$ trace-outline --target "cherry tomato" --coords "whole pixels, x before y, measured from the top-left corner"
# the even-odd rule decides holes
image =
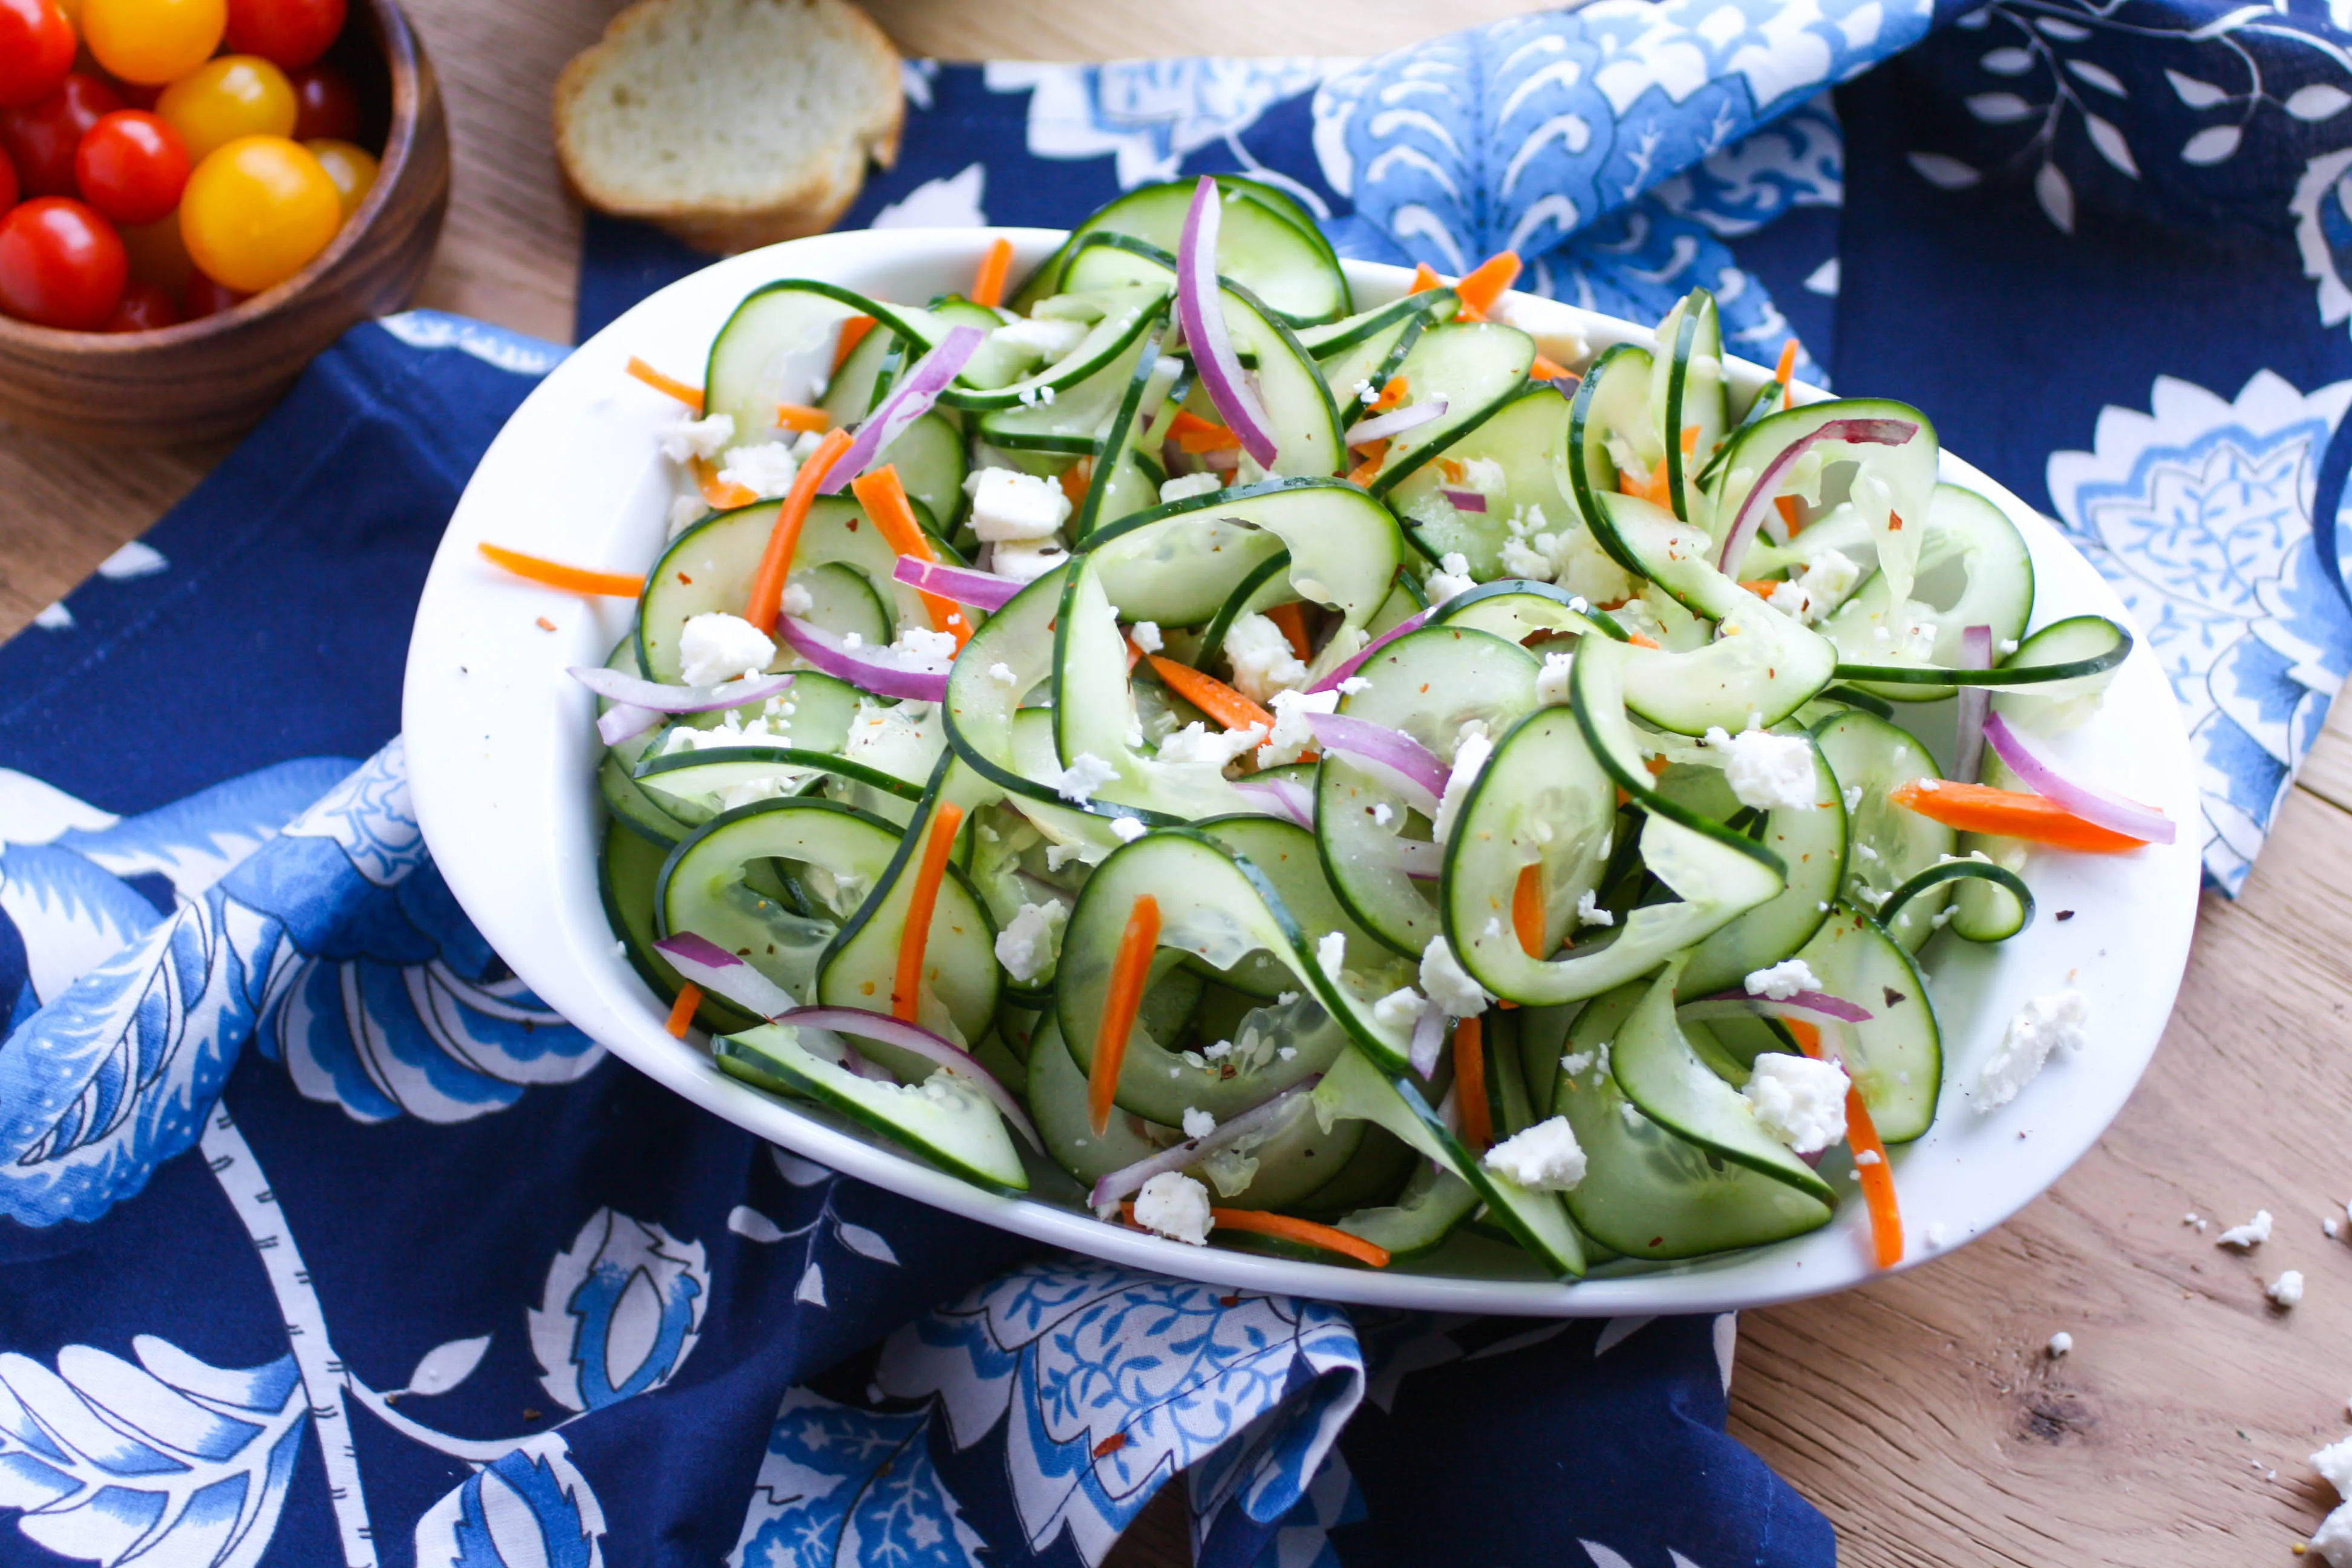
[[[81,138],[101,117],[124,107],[112,88],[95,76],[73,71],[49,97],[30,107],[0,110],[0,147],[12,160],[26,196],[69,195],[77,192],[75,156]]]
[[[13,163],[4,152],[0,152],[0,215],[4,215],[16,205],[19,195],[19,184]]]
[[[58,8],[79,33],[83,0],[55,0]]]
[[[198,164],[184,191],[180,213],[183,235],[192,258],[203,272],[233,289],[258,293],[295,275],[332,239],[342,221],[342,205],[334,184],[314,153],[284,137],[249,136],[217,150]]]
[[[296,140],[306,142],[320,139],[355,141],[360,132],[361,114],[358,98],[347,79],[331,66],[316,66],[291,74],[290,79],[298,105],[297,121],[291,133]]]
[[[0,310],[40,325],[83,331],[99,328],[110,317],[124,292],[128,271],[127,254],[115,230],[102,216],[77,201],[46,196],[23,204],[0,219]]]
[[[180,233],[177,213],[149,224],[119,226],[119,232],[128,253],[131,276],[136,280],[154,283],[174,296],[184,293],[194,270]]]
[[[114,333],[152,331],[176,324],[181,319],[179,308],[170,294],[157,285],[136,280],[128,286],[120,302],[100,330]]]
[[[346,0],[228,0],[226,37],[231,50],[265,57],[290,72],[314,63],[331,46],[342,29],[346,16]]]
[[[250,295],[230,289],[200,272],[194,272],[184,291],[184,320],[194,321],[226,311],[243,302]]]
[[[221,43],[226,22],[226,0],[84,0],[81,25],[85,41],[100,67],[128,83],[158,84],[175,80],[208,59]]]
[[[174,210],[191,170],[190,159],[176,132],[159,117],[145,111],[126,109],[103,117],[80,141],[76,161],[78,181],[84,201],[117,224],[143,224],[162,218]]]
[[[164,89],[155,110],[179,132],[193,162],[200,164],[212,152],[241,137],[255,135],[288,137],[295,131],[298,110],[293,87],[280,68],[259,57],[238,55],[211,59]]]
[[[342,219],[347,222],[364,201],[379,173],[379,160],[357,145],[341,140],[320,139],[303,143],[316,156],[334,185],[341,201]]]
[[[74,28],[53,0],[0,0],[0,106],[21,107],[34,103],[54,92],[71,68],[77,48]]]

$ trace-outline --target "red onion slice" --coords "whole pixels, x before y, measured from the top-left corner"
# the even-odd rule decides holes
[[[2177,825],[2159,812],[2107,795],[2069,779],[2034,755],[2013,732],[1997,712],[1985,720],[1984,735],[1990,747],[2032,790],[2052,800],[2082,819],[2126,837],[2150,843],[2172,844],[2177,837]]]
[[[1786,447],[1770,461],[1750,489],[1727,532],[1717,566],[1726,575],[1733,575],[1776,496],[1780,477],[1809,449],[1827,440],[1857,445],[1902,446],[1918,435],[1918,425],[1909,421],[1887,418],[1833,418]]]
[[[949,672],[908,669],[887,648],[849,650],[839,637],[795,616],[782,616],[777,625],[783,640],[815,668],[878,696],[940,702],[945,700]]]
[[[1444,416],[1449,407],[1448,399],[1435,397],[1358,422],[1347,430],[1345,439],[1349,447],[1359,447],[1410,430]],[[1483,501],[1477,510],[1484,510]]]
[[[1408,1061],[1413,1071],[1424,1079],[1428,1079],[1437,1068],[1447,1037],[1447,1014],[1433,1003],[1427,1003],[1417,1019],[1408,1045]]]
[[[1185,343],[1190,347],[1202,388],[1244,449],[1263,467],[1271,468],[1278,454],[1268,417],[1244,377],[1223,312],[1216,263],[1221,209],[1219,188],[1212,176],[1201,176],[1183,226],[1178,252],[1177,311]]]
[[[1986,687],[1962,685],[1956,689],[1956,742],[1953,778],[1964,782],[1976,782],[1979,777],[1984,742],[1984,728],[1991,694]],[[1958,668],[1980,670],[1991,668],[1991,638],[1989,626],[1970,626],[1962,630]]]
[[[1350,762],[1383,775],[1393,782],[1414,807],[1434,816],[1450,773],[1444,760],[1405,732],[1339,714],[1308,714],[1306,719],[1322,749],[1347,756]]]
[[[916,1055],[973,1084],[1032,1147],[1043,1152],[1043,1142],[1020,1103],[976,1058],[935,1033],[891,1016],[856,1008],[815,1006],[787,1012],[774,1018],[779,1025],[813,1027],[873,1040]]]
[[[1783,1009],[1809,1019],[1822,1018],[1849,1023],[1869,1022],[1874,1015],[1855,1004],[1821,991],[1805,989],[1783,998],[1750,995],[1743,992],[1724,992],[1706,996],[1678,1010],[1678,1015],[1697,1019],[1747,1016],[1782,1016],[1773,1009]]]
[[[964,325],[952,328],[904,377],[858,426],[855,438],[819,485],[820,494],[835,495],[872,466],[882,451],[934,406],[940,394],[950,385],[978,349],[985,335],[977,326]]]
[[[1306,689],[1309,695],[1335,688],[1351,677],[1386,644],[1423,626],[1428,620],[1433,611],[1425,608],[1406,618],[1371,640],[1364,649],[1335,668]]]
[[[790,688],[793,679],[792,672],[778,672],[750,679],[740,679],[704,687],[656,683],[601,667],[571,667],[567,672],[594,693],[617,703],[668,714],[697,713],[729,709],[765,700]]]
[[[610,709],[597,719],[597,729],[600,736],[607,746],[614,746],[655,726],[666,716],[659,710],[624,704]]]
[[[1314,826],[1314,800],[1311,792],[1293,779],[1259,779],[1237,782],[1234,786],[1237,793],[1263,800],[1277,808],[1283,816],[1311,831]]]
[[[653,944],[685,980],[760,1016],[772,1019],[795,1007],[794,998],[748,963],[697,932],[682,931],[657,941]]]
[[[1218,1126],[1203,1136],[1180,1143],[1100,1178],[1089,1193],[1089,1205],[1098,1209],[1118,1203],[1139,1191],[1152,1176],[1183,1168],[1275,1122],[1320,1081],[1317,1073],[1286,1089],[1259,1105]]]
[[[1002,607],[1021,591],[1022,584],[987,573],[901,555],[893,569],[896,580],[938,596],[992,612]]]
[[[1441,487],[1441,495],[1456,511],[1485,514],[1488,510],[1487,499],[1483,492],[1470,489]]]

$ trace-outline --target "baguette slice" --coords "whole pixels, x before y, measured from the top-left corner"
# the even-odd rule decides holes
[[[652,222],[696,248],[727,254],[823,231],[837,221],[860,193],[868,157],[887,167],[896,159],[904,110],[898,54],[877,24],[847,0],[640,0],[612,21],[602,41],[574,58],[562,73],[554,93],[555,142],[564,175],[585,204],[613,215]]]

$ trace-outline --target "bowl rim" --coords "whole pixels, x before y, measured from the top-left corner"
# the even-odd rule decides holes
[[[330,243],[291,277],[214,315],[134,332],[79,331],[44,326],[0,314],[0,340],[30,349],[89,356],[120,356],[160,349],[175,349],[226,336],[275,312],[309,289],[352,252],[371,231],[413,157],[425,121],[425,104],[438,95],[422,43],[395,0],[362,0],[377,52],[383,60],[391,90],[389,123],[376,178],[358,210],[343,222]]]
[[[859,231],[795,240],[720,261],[647,298],[581,347],[531,394],[491,446],[453,515],[420,601],[403,699],[410,786],[422,833],[454,895],[521,980],[616,1056],[701,1107],[798,1154],[946,1211],[1124,1266],[1245,1289],[1383,1306],[1549,1317],[1730,1310],[1844,1289],[1874,1279],[1860,1204],[1847,1204],[1823,1229],[1777,1245],[1576,1282],[1369,1270],[1225,1248],[1200,1248],[1111,1226],[1047,1198],[992,1195],[898,1150],[854,1135],[719,1073],[702,1049],[663,1032],[666,1006],[614,953],[592,868],[585,902],[553,890],[580,846],[568,835],[543,857],[518,809],[551,820],[579,807],[593,837],[605,821],[589,765],[576,779],[543,764],[593,737],[588,700],[561,666],[600,661],[620,621],[583,613],[582,601],[489,570],[473,546],[494,533],[520,548],[546,550],[567,539],[582,563],[627,571],[598,552],[640,548],[660,527],[630,514],[646,501],[617,465],[658,466],[650,432],[677,411],[619,374],[631,353],[681,358],[677,343],[704,342],[744,291],[772,278],[970,266],[989,237],[1010,237],[1021,265],[1035,265],[1065,232],[995,226],[984,229]],[[2075,734],[2138,755],[2140,793],[2193,830],[2128,857],[2046,858],[2036,866],[2037,894],[2103,917],[2037,928],[2033,984],[2002,962],[2009,950],[1947,942],[1930,971],[1979,969],[1989,978],[1938,1003],[1948,1052],[1937,1126],[1895,1158],[1922,1172],[1915,1189],[1962,1178],[1968,1235],[1942,1241],[1929,1214],[1906,1210],[1916,1245],[1896,1269],[1914,1268],[1991,1230],[2050,1188],[2103,1136],[2146,1070],[2178,995],[2197,913],[2202,816],[2185,726],[2162,671],[2145,645],[2123,667],[2101,722]],[[1962,1037],[1977,1048],[2031,990],[2044,990],[2071,957],[2094,996],[2095,1047],[2045,1070],[2047,1081],[1990,1115],[1972,1115],[1953,1050]],[[2017,523],[2060,610],[2130,619],[2113,589],[2050,521],[1948,451],[1942,477],[1980,490]],[[1655,341],[1650,328],[1524,295],[1506,309],[1549,314],[1592,343]],[[1344,262],[1360,304],[1403,292],[1404,268]],[[1760,364],[1732,359],[1735,384],[1749,389],[1769,375]],[[633,430],[643,458],[614,454],[615,425]],[[529,629],[541,615],[564,617],[564,638]],[[511,505],[518,487],[534,501],[527,516]],[[541,710],[517,723],[517,702]]]

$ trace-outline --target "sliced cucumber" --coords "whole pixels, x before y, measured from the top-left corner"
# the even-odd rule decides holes
[[[1706,498],[1696,484],[1696,470],[1713,458],[1730,429],[1719,311],[1714,296],[1702,287],[1678,301],[1658,330],[1658,342],[1665,356],[1654,365],[1650,402],[1661,414],[1660,439],[1667,468],[1667,489],[1675,516],[1709,530],[1712,521]]]
[[[1433,614],[1428,624],[1482,630],[1508,642],[1522,643],[1540,636],[1579,636],[1594,631],[1619,642],[1628,641],[1628,635],[1607,612],[1577,607],[1582,601],[1548,583],[1508,578],[1486,583],[1451,598]]]
[[[1805,405],[1774,414],[1739,430],[1726,447],[1713,513],[1727,531],[1767,473],[1772,474],[1775,495],[1818,488],[1840,468],[1853,468],[1849,489],[1867,481],[1883,489],[1887,510],[1882,521],[1875,508],[1864,508],[1890,602],[1899,604],[1910,598],[1916,564],[1937,481],[1938,447],[1934,427],[1917,409],[1885,399],[1842,399]],[[1849,419],[1911,426],[1911,434],[1895,446],[1824,437],[1824,427]],[[1811,445],[1785,467],[1775,469],[1776,460],[1805,442]],[[1736,574],[1744,563],[1727,560],[1725,569]]]
[[[1102,1177],[1155,1155],[1182,1137],[1180,1130],[1159,1126],[1129,1111],[1116,1110],[1100,1134],[1092,1130],[1087,1103],[1087,1082],[1063,1045],[1056,1022],[1049,1012],[1040,1022],[1028,1053],[1024,1099],[1030,1115],[1050,1158],[1076,1182],[1089,1188]]]
[[[1889,1145],[1909,1142],[1924,1134],[1932,1123],[1942,1079],[1940,1034],[1927,984],[1908,954],[1871,915],[1841,902],[1801,954],[1827,991],[1872,1011],[1868,1022],[1833,1026],[1843,1045],[1823,1048],[1840,1058],[1868,1109],[1879,1137]]]
[[[1217,257],[1218,273],[1259,293],[1286,321],[1297,325],[1338,320],[1350,309],[1349,289],[1326,241],[1308,234],[1265,199],[1264,187],[1244,188],[1244,182],[1220,178],[1225,198],[1220,219]],[[1016,310],[1069,287],[1065,273],[1088,237],[1101,232],[1129,236],[1168,251],[1179,244],[1196,182],[1177,181],[1139,187],[1092,215],[1024,285],[1014,302]]]
[[[1942,778],[1927,748],[1907,731],[1867,713],[1853,710],[1824,721],[1813,733],[1842,789],[1862,791],[1851,811],[1850,849],[1843,896],[1850,902],[1874,909],[1896,888],[1954,854],[1957,846],[1954,829],[1888,801],[1887,793],[1916,779]],[[1894,918],[1889,928],[1906,952],[1916,952],[1935,929],[1935,919],[1951,894],[1948,886],[1929,887],[1906,902]]]
[[[1766,815],[1759,841],[1776,854],[1786,869],[1787,885],[1779,895],[1729,922],[1692,951],[1684,972],[1682,991],[1696,996],[1738,985],[1747,974],[1785,960],[1800,951],[1827,918],[1827,907],[1841,895],[1846,866],[1848,822],[1837,776],[1816,742],[1814,751],[1815,795],[1810,808],[1775,808]],[[1736,805],[1717,768],[1671,767],[1660,785],[1670,790],[1680,776],[1709,786],[1714,797],[1698,807],[1711,816]]]
[[[1147,425],[1141,405],[1157,375],[1161,337],[1155,329],[1143,336],[1123,396],[1104,434],[1089,485],[1070,527],[1071,537],[1081,542],[1105,524],[1158,505],[1158,484],[1137,459]]]
[[[1414,1168],[1392,1204],[1360,1207],[1347,1212],[1336,1221],[1337,1227],[1388,1250],[1393,1262],[1415,1259],[1436,1250],[1481,1203],[1479,1193],[1452,1169],[1414,1160]],[[1412,1151],[1381,1125],[1358,1123],[1370,1128],[1371,1133],[1406,1150],[1406,1159],[1413,1160]]]
[[[1842,673],[1878,665],[1958,668],[1962,662],[1962,636],[1969,626],[1987,626],[1995,649],[2017,642],[2031,617],[2035,580],[2025,542],[2005,513],[1984,498],[1953,485],[1937,486],[1920,552],[1912,601],[1892,603],[1884,572],[1871,576],[1821,626],[1822,632],[1837,645]],[[1928,701],[1952,696],[1952,685],[1904,682],[1874,685],[1864,680],[1862,689],[1895,701]],[[1900,654],[1913,606],[1923,602],[1937,630],[1923,658]]]
[[[1164,299],[1155,294],[1134,317],[1133,330],[1113,345],[1115,351],[1089,361],[1085,373],[1055,386],[1051,401],[1033,386],[1034,399],[986,411],[976,416],[975,426],[980,440],[1008,453],[1052,453],[1085,457],[1096,452],[1137,379],[1150,375],[1161,338],[1158,328],[1166,317]]]
[[[1331,607],[1349,628],[1364,626],[1390,595],[1402,553],[1398,530],[1389,512],[1355,486],[1332,479],[1277,479],[1175,501],[1108,525],[1087,542],[1087,553],[1110,601],[1127,620],[1151,620],[1163,626],[1200,626],[1212,619],[1244,578],[1279,549],[1291,553],[1290,582],[1297,597]]]
[[[1416,404],[1444,398],[1446,412],[1393,437],[1369,487],[1375,496],[1384,496],[1410,475],[1500,410],[1525,384],[1537,353],[1533,339],[1517,329],[1488,321],[1465,322],[1456,321],[1424,330],[1405,357],[1399,372],[1408,382],[1407,402]]]
[[[730,416],[739,438],[747,443],[775,428],[778,404],[811,404],[831,378],[843,325],[855,316],[871,316],[877,323],[868,337],[891,333],[924,351],[940,331],[929,311],[887,304],[835,285],[809,279],[786,279],[762,286],[743,299],[713,342],[704,380],[705,414]]]
[[[1565,447],[1570,402],[1556,387],[1546,384],[1527,388],[1448,447],[1436,461],[1420,466],[1388,491],[1390,505],[1411,523],[1414,543],[1433,561],[1458,552],[1469,562],[1473,574],[1484,580],[1504,575],[1503,546],[1514,537],[1565,529],[1574,521],[1574,502],[1563,489]],[[1441,492],[1463,488],[1450,469],[1474,462],[1495,464],[1501,470],[1502,488],[1483,493],[1485,511],[1461,511]]]
[[[1571,496],[1596,541],[1626,570],[1639,573],[1640,563],[1623,554],[1601,518],[1601,497],[1618,493],[1622,469],[1629,463],[1639,463],[1646,473],[1664,458],[1657,444],[1658,421],[1650,415],[1650,387],[1656,359],[1649,351],[1622,343],[1604,351],[1591,365],[1571,402],[1564,462]]]
[[[1167,289],[1144,285],[1089,326],[1085,337],[1060,361],[1008,384],[982,390],[957,383],[942,393],[940,401],[946,406],[971,411],[1010,410],[1025,406],[1056,407],[1065,394],[1102,377],[1116,364],[1134,353],[1137,342],[1163,314]],[[994,426],[982,427],[991,440],[1001,439]],[[1115,378],[1115,384],[1123,391],[1124,378]],[[1073,398],[1072,419],[1080,400]]]

